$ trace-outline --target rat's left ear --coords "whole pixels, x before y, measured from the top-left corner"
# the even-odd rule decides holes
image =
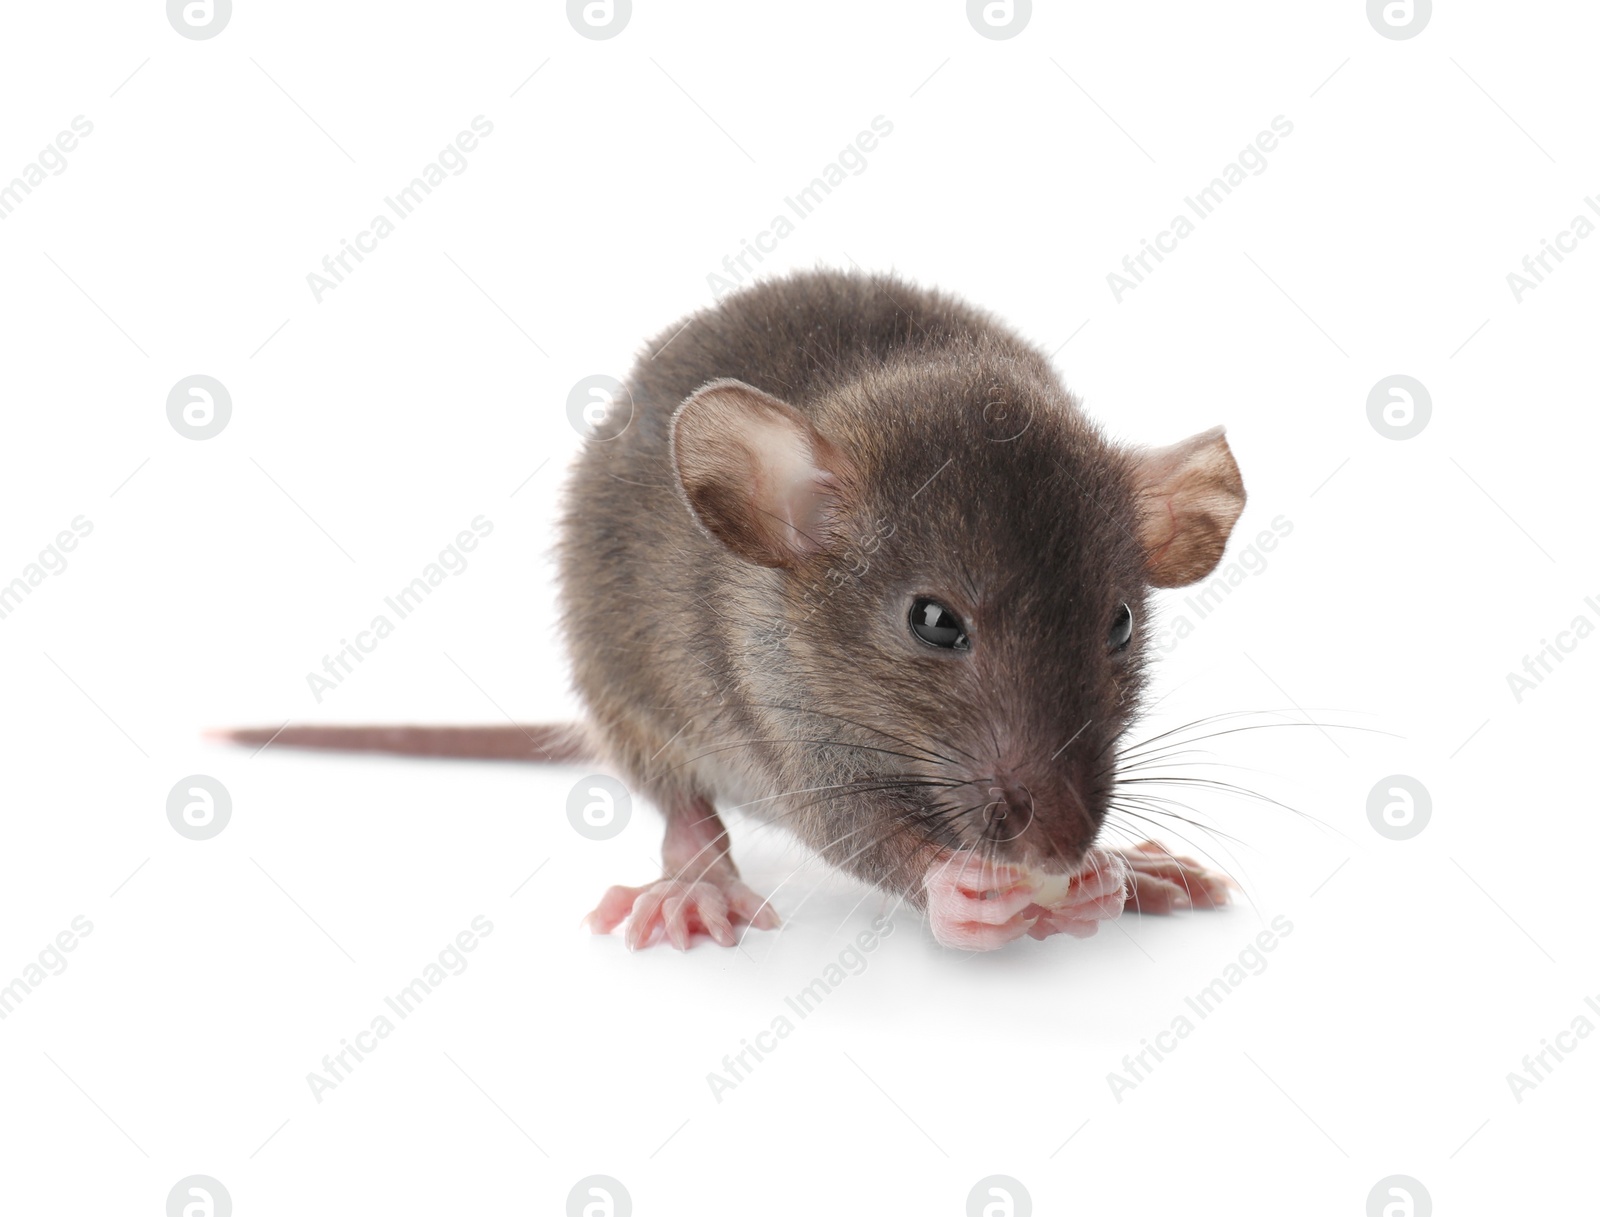
[[[807,417],[787,403],[738,380],[722,379],[704,385],[681,404],[672,421],[671,451],[679,482],[692,514],[707,532],[746,562],[766,567],[794,568],[831,546],[842,506],[843,488],[852,467],[841,451],[814,428]]]
[[[1189,585],[1209,575],[1219,562],[1230,534],[1247,500],[1240,474],[1220,426],[1168,447],[1138,451],[1133,456],[1139,516],[1139,535],[1145,549],[1147,579],[1157,588]]]

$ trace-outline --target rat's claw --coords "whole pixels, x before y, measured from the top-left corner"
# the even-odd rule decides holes
[[[703,933],[722,946],[736,946],[735,924],[743,923],[762,929],[774,928],[780,923],[774,910],[738,879],[708,877],[692,881],[669,879],[638,887],[613,886],[586,920],[595,933],[609,933],[626,919],[625,943],[630,950],[641,949],[663,938],[679,950],[687,950],[697,932]]]
[[[662,922],[668,941],[678,950],[688,950],[691,936],[688,924],[686,908],[687,893],[666,897],[662,903]]]
[[[742,920],[757,929],[766,930],[777,929],[781,923],[779,916],[768,900],[762,897],[738,879],[725,882],[724,889],[730,909],[737,919]]]
[[[632,909],[625,933],[625,943],[630,950],[636,950],[649,944],[655,936],[657,930],[663,928],[664,905],[668,896],[678,890],[681,885],[668,881],[663,881],[642,890]]]

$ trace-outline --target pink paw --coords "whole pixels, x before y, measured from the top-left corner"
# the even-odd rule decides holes
[[[1176,909],[1212,908],[1227,904],[1232,881],[1226,877],[1209,871],[1194,859],[1172,855],[1166,848],[1147,840],[1131,850],[1115,851],[1131,870],[1132,875],[1127,904],[1133,911],[1148,914],[1166,914]]]
[[[585,920],[596,934],[608,934],[626,919],[625,942],[629,949],[643,948],[665,937],[676,949],[687,950],[696,931],[704,933],[722,946],[735,946],[734,925],[744,923],[759,929],[774,929],[781,923],[776,913],[759,895],[737,878],[704,878],[697,880],[664,879],[641,887],[612,886]]]
[[[1083,938],[1094,934],[1100,922],[1119,916],[1127,900],[1129,868],[1120,855],[1092,848],[1075,876],[1050,875],[1017,865],[987,861],[970,849],[946,854],[929,871],[924,880],[934,937],[941,945],[970,950],[993,950],[1026,934],[1038,938],[1062,932]]]

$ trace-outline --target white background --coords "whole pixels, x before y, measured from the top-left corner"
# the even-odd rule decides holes
[[[1360,1214],[1383,1176],[1419,1179],[1439,1214],[1572,1211],[1593,1150],[1597,1036],[1516,1101],[1506,1078],[1600,996],[1593,940],[1593,683],[1600,642],[1587,639],[1519,702],[1506,676],[1593,606],[1594,323],[1600,240],[1585,241],[1518,303],[1505,279],[1597,191],[1593,6],[1448,3],[1413,40],[1379,37],[1360,4],[1042,5],[1016,38],[980,38],[957,3],[637,3],[620,37],[580,38],[558,4],[239,4],[220,36],[189,41],[142,3],[9,6],[0,45],[0,180],[9,180],[80,113],[95,129],[0,225],[5,344],[0,583],[18,576],[79,515],[94,531],[0,625],[7,791],[0,865],[0,984],[21,973],[77,915],[95,928],[0,1026],[0,1134],[10,1210],[158,1215],[183,1175],[221,1179],[238,1213],[560,1213],[583,1175],[622,1180],[638,1213],[962,1212],[978,1178],[1011,1175],[1038,1211]],[[713,299],[707,277],[880,114],[894,131],[762,267],[890,267],[988,306],[1041,344],[1111,434],[1161,443],[1225,422],[1251,496],[1233,550],[1283,516],[1291,535],[1160,664],[1151,731],[1230,710],[1343,725],[1245,732],[1208,742],[1221,775],[1281,799],[1195,798],[1217,838],[1175,825],[1244,884],[1240,905],[969,957],[939,949],[914,915],[720,1103],[705,1079],[846,948],[883,902],[746,822],[735,826],[735,856],[787,921],[733,949],[627,951],[577,925],[607,884],[652,878],[661,821],[644,805],[616,840],[585,841],[566,822],[566,795],[586,771],[249,752],[203,742],[203,727],[293,721],[548,721],[572,716],[547,554],[565,467],[579,444],[564,407],[576,380],[624,371],[645,338]],[[480,513],[495,529],[456,574],[319,705],[305,678]],[[424,1006],[319,1103],[305,1080],[480,913],[495,930]],[[494,124],[469,161],[319,304],[305,280],[479,114]],[[1280,114],[1295,130],[1146,282],[1117,302],[1105,279]],[[1281,914],[1294,932],[1120,1102],[1107,1080]],[[1411,841],[1389,841],[1367,822],[1367,793],[1388,774],[1412,775],[1432,794],[1432,821]],[[167,791],[195,772],[227,785],[233,820],[210,842],[187,841],[166,822]],[[234,402],[227,429],[199,443],[167,423],[168,389],[196,372],[220,378]],[[1426,384],[1434,413],[1416,439],[1388,439],[1366,417],[1371,386],[1397,372]]]

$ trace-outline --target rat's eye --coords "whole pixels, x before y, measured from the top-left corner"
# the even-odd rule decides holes
[[[917,638],[932,646],[963,651],[969,649],[970,643],[963,625],[957,616],[945,606],[929,598],[917,598],[913,603],[909,617],[910,628]]]
[[[1128,605],[1122,604],[1114,614],[1108,634],[1108,647],[1113,653],[1126,648],[1131,640],[1134,624],[1132,612]]]

